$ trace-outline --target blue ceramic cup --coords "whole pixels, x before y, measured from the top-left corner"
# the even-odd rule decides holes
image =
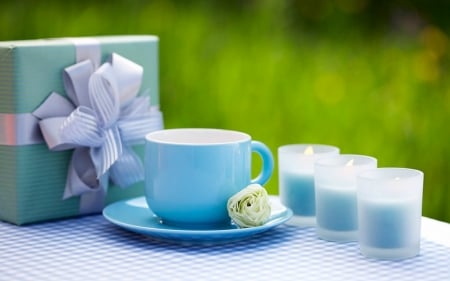
[[[146,135],[145,154],[145,194],[149,208],[161,219],[162,223],[190,228],[205,227],[229,223],[230,219],[228,215],[226,205],[229,198],[251,183],[258,183],[262,185],[268,181],[273,171],[273,157],[268,147],[259,141],[252,141],[249,135],[241,132],[218,129],[194,129],[170,129],[153,132]],[[255,179],[251,179],[251,164],[252,152],[258,153],[262,159],[262,169],[260,173]]]

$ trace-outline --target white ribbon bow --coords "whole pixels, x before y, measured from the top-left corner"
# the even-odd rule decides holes
[[[107,188],[109,178],[120,187],[125,187],[144,179],[143,166],[139,157],[135,154],[130,146],[134,144],[143,143],[145,134],[152,131],[162,129],[162,115],[158,108],[150,108],[150,98],[146,96],[137,96],[141,85],[143,70],[141,66],[113,52],[109,60],[96,69],[93,62],[86,60],[66,68],[63,75],[65,91],[72,103],[54,91],[33,114],[41,120],[39,124],[45,140],[50,150],[56,151],[70,149],[74,149],[68,173],[64,195],[64,199],[82,194]]]

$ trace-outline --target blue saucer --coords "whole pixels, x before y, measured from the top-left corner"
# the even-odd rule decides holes
[[[156,238],[174,242],[193,244],[199,243],[204,244],[210,244],[230,242],[243,239],[268,230],[273,228],[285,222],[291,218],[293,214],[291,210],[283,206],[279,201],[278,197],[270,196],[272,207],[272,212],[270,218],[264,225],[250,228],[240,228],[232,223],[228,224],[212,229],[192,230],[163,224],[148,207],[144,196],[132,199],[120,201],[109,205],[103,210],[103,216],[112,223],[128,230]]]

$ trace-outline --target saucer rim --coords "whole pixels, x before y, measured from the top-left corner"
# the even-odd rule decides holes
[[[108,213],[114,206],[125,204],[131,200],[141,199],[145,200],[145,196],[139,196],[137,197],[123,200],[112,203],[105,207],[102,213],[105,219],[116,225],[131,231],[148,236],[159,238],[163,238],[163,240],[182,241],[192,240],[194,242],[203,239],[207,239],[208,243],[214,241],[214,237],[217,236],[217,240],[229,240],[231,241],[243,239],[249,236],[258,234],[282,224],[288,221],[293,215],[293,213],[291,209],[279,203],[283,208],[279,213],[275,214],[263,225],[259,226],[244,228],[239,227],[223,229],[189,229],[167,225],[157,222],[158,218],[148,207],[146,208],[151,212],[152,218],[160,227],[138,225],[133,223],[128,223],[110,216]],[[184,239],[180,236],[189,236],[191,235],[197,236],[193,239]],[[270,199],[279,201],[277,196],[269,196]],[[162,235],[170,235],[170,238],[161,236]],[[230,228],[231,226],[231,219],[230,221]]]

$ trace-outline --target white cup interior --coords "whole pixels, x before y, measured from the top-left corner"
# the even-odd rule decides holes
[[[188,145],[209,145],[233,143],[248,141],[252,138],[249,135],[241,132],[229,130],[215,129],[191,128],[187,128],[185,129],[172,129],[156,131],[146,135],[146,140],[149,141],[167,144]]]

